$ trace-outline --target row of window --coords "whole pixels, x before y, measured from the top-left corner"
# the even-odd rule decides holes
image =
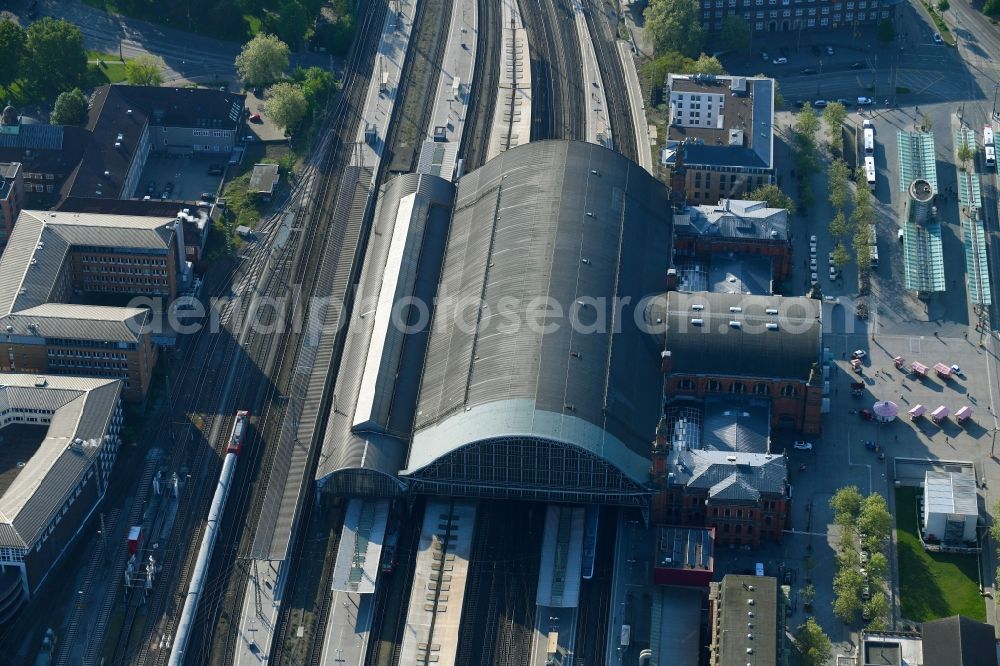
[[[48,185],[25,183],[24,188],[26,192],[37,192],[41,193],[46,192],[50,193],[54,192],[54,186],[50,184]]]
[[[85,359],[127,360],[127,356],[125,353],[113,352],[92,353],[88,351],[82,352],[78,350],[76,351],[57,349],[49,349],[46,354],[50,357],[65,357]]]
[[[869,3],[865,0],[861,0],[856,3],[853,1],[845,2],[846,9],[851,10],[855,9],[855,3],[858,9],[867,9]],[[777,0],[760,0],[754,0],[755,6],[762,6],[766,4],[773,6],[778,4]],[[707,10],[711,8],[712,4],[711,0],[706,0],[702,5],[703,10]],[[724,0],[715,0],[714,5],[715,8],[723,8],[724,4]],[[729,8],[733,8],[737,7],[737,0],[728,0],[727,4]],[[786,7],[792,4],[791,0],[781,0],[781,5]],[[751,4],[748,0],[744,0],[741,4],[744,8]],[[871,3],[872,9],[877,9],[879,3],[874,1]],[[817,0],[805,0],[810,4],[814,4]],[[801,4],[801,1],[794,4]],[[814,12],[814,8],[810,10]]]
[[[129,375],[125,366],[119,369],[107,369],[100,367],[91,367],[87,366],[83,363],[67,363],[49,362],[54,371],[77,375],[109,378],[122,380],[124,389],[130,389]]]
[[[80,257],[84,264],[95,263],[102,266],[109,263],[126,265],[159,266],[165,266],[167,262],[163,259],[151,259],[147,257],[142,259],[127,257],[114,257],[87,255]]]
[[[23,177],[27,180],[54,180],[54,173],[26,172],[25,172]]]
[[[682,378],[676,383],[676,391],[695,391],[697,388],[696,382],[688,378]],[[771,395],[771,388],[770,384],[763,382],[754,383],[753,390],[753,395],[767,396]],[[736,381],[729,384],[728,393],[741,394],[747,393],[747,385],[743,382]],[[780,394],[783,397],[795,397],[799,394],[796,386],[792,384],[786,384],[781,387]],[[722,392],[722,383],[718,380],[711,379],[706,384],[706,391],[715,393]]]
[[[134,350],[137,349],[137,344],[133,342],[118,341],[114,342],[90,340],[69,339],[57,338],[45,338],[46,345],[56,347],[83,347],[109,349]],[[125,359],[125,355],[121,355],[120,358]],[[119,358],[118,356],[112,356],[112,358]]]
[[[224,131],[222,130],[204,130],[194,129],[192,132],[192,136],[209,136],[216,137],[233,136],[235,131],[229,130]],[[164,132],[167,130],[164,127]]]

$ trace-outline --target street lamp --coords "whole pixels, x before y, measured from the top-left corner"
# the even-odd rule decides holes
[[[991,452],[991,458],[995,457],[994,456],[994,452],[996,441],[996,436],[998,431],[1000,431],[1000,427],[994,427],[988,432],[992,433]]]

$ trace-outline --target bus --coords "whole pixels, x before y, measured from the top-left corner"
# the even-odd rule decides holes
[[[872,192],[874,192],[876,188],[876,174],[874,157],[869,155],[864,158],[864,167],[867,183]]]
[[[993,131],[991,126],[983,126],[983,140],[985,156],[985,164],[987,168],[996,168],[996,150],[994,140]]]
[[[865,155],[870,156],[874,155],[874,131],[872,127],[868,127],[863,130],[864,150]]]

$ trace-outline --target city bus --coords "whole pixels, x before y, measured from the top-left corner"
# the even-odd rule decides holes
[[[996,168],[996,150],[994,140],[993,131],[991,126],[984,126],[983,131],[983,140],[985,156],[985,164],[987,168]]]
[[[876,188],[876,174],[874,157],[869,155],[864,158],[864,169],[867,183],[872,192],[874,192]]]
[[[868,127],[863,130],[864,151],[865,155],[870,156],[874,155],[874,131],[872,127]]]

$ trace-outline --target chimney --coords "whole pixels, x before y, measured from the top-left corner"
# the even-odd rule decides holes
[[[661,371],[666,374],[672,372],[672,352],[668,350],[661,351]]]

